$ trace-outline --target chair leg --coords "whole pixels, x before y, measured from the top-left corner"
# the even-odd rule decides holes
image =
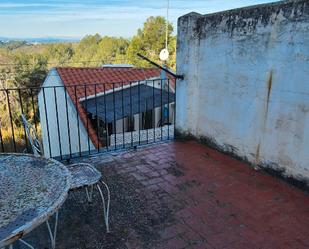
[[[86,194],[88,202],[89,203],[91,203],[91,199],[88,191],[88,187],[85,187]]]
[[[88,187],[85,187],[86,194],[88,202],[91,203],[92,203],[93,189],[94,189],[93,185],[91,186],[90,187],[90,192],[89,194]]]
[[[101,181],[96,185],[96,186],[100,194],[102,200],[104,215],[105,222],[107,233],[111,232],[110,231],[109,226],[109,217],[110,199],[110,193],[108,185],[105,182]],[[100,183],[106,188],[107,192],[107,206],[105,205],[105,201],[103,193],[100,187],[99,183]]]
[[[31,249],[34,249],[34,247],[22,239],[17,240],[26,246]],[[8,249],[13,249],[13,244],[12,244],[8,246]],[[7,247],[3,248],[0,248],[0,249],[4,249]]]
[[[46,223],[48,230],[51,242],[52,248],[53,249],[55,249],[56,245],[56,237],[57,233],[58,217],[58,210],[55,215],[55,220],[54,229],[53,233],[52,230],[48,220],[47,219]]]
[[[34,249],[34,247],[22,239],[19,239],[19,241],[28,247],[28,248],[33,249]]]

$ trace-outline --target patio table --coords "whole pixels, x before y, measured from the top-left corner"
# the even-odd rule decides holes
[[[49,217],[56,213],[56,220],[58,217],[58,210],[67,197],[70,186],[70,180],[71,176],[67,168],[62,164],[54,160],[28,154],[0,154],[0,248],[10,245],[15,241],[21,238],[38,226],[46,221],[51,237],[51,230],[48,221]]]

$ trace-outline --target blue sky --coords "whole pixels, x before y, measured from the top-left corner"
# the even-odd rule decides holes
[[[166,9],[166,0],[9,0],[0,0],[0,37],[13,37],[18,38],[41,37],[74,37],[78,38],[88,34],[99,33],[103,35],[108,35],[130,37],[135,34],[136,30],[141,27],[146,18],[152,15],[165,15]],[[192,11],[194,11],[204,14],[234,8],[263,3],[271,2],[273,0],[170,0],[170,20],[175,26],[178,17]]]

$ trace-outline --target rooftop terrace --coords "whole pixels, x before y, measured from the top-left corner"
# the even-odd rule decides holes
[[[82,160],[93,163],[103,174],[103,178],[110,185],[112,198],[111,209],[111,234],[106,234],[103,219],[103,212],[98,198],[94,198],[94,203],[90,204],[85,203],[84,192],[71,194],[61,210],[57,241],[58,249],[111,248],[127,249],[150,248],[161,249],[234,248],[309,248],[309,201],[308,194],[280,180],[258,171],[239,161],[193,141],[185,142],[176,141],[142,147],[135,150],[120,152],[113,154],[102,154]],[[26,239],[39,248],[49,247],[47,228],[43,225],[34,231]]]
[[[24,114],[38,134],[38,141],[42,140],[44,156],[62,160],[70,158],[70,163],[83,161],[94,165],[102,174],[111,191],[110,225],[112,233],[106,233],[100,198],[93,198],[93,203],[87,204],[84,191],[71,193],[60,211],[56,249],[260,249],[309,248],[309,152],[309,88],[308,82],[309,0],[287,0],[269,4],[261,5],[208,15],[192,13],[179,18],[177,32],[177,81],[160,73],[160,69],[118,68],[62,68],[52,69],[42,86],[0,89],[0,152],[32,152],[26,129],[21,122],[20,114]],[[51,248],[46,226],[42,225],[23,238],[37,249]],[[174,133],[176,138],[194,138],[194,140],[162,142],[166,139],[174,139]],[[303,187],[303,191],[280,179],[286,179]],[[212,149],[195,141],[203,141],[217,150]],[[14,249],[24,249],[23,245],[19,245],[14,243]],[[26,187],[16,180],[22,192]],[[266,173],[270,172],[282,178],[277,178]]]

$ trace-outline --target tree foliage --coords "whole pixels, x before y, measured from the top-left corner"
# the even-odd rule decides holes
[[[49,63],[53,63],[61,65],[63,65],[67,62],[71,60],[74,54],[74,49],[71,43],[55,43],[57,44],[52,44],[46,47],[45,51],[46,56],[49,60]]]
[[[19,53],[14,56],[11,66],[7,68],[5,74],[0,75],[6,75],[6,77],[0,79],[1,84],[3,88],[18,88],[22,90],[1,91],[0,96],[0,106],[1,118],[0,123],[1,127],[7,127],[10,119],[10,114],[8,111],[8,95],[11,110],[12,120],[19,128],[21,125],[20,115],[22,110],[29,117],[33,118],[34,114],[39,112],[32,109],[37,109],[37,106],[31,106],[32,98],[36,98],[36,94],[38,93],[38,88],[43,82],[47,72],[47,58],[39,54],[31,54]],[[28,89],[29,87],[33,87],[32,90]]]
[[[129,42],[127,39],[122,38],[110,37],[106,36],[102,37],[98,34],[94,35],[89,35],[83,38],[78,44],[75,50],[75,53],[72,59],[72,64],[80,64],[80,66],[99,66],[103,64],[123,63],[125,59],[126,52]]]
[[[137,55],[137,53],[141,53],[148,58],[158,63],[161,63],[159,57],[160,51],[165,48],[166,32],[166,19],[162,17],[158,16],[159,17],[149,17],[144,24],[143,28],[138,30],[137,34],[133,37],[127,50],[127,57],[130,63],[135,65],[147,67],[149,63],[140,59]],[[170,59],[167,61],[167,65],[172,68],[176,67],[175,66],[175,61],[172,59],[175,58],[176,40],[173,34],[173,26],[169,22],[168,27],[168,49],[170,53]]]
[[[40,86],[43,82],[47,72],[47,65],[48,61],[46,57],[42,55],[35,55],[22,53],[14,56],[12,71],[14,75],[12,82],[15,87],[29,87],[33,86],[37,87]]]

